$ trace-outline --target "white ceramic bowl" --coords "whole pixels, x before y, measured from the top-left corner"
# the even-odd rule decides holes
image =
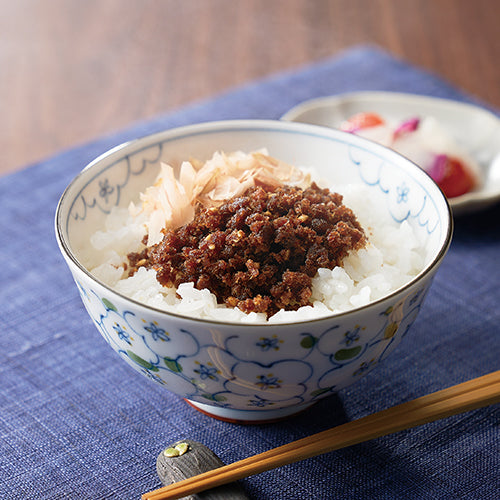
[[[89,164],[72,182],[61,197],[56,214],[56,233],[60,248],[74,278],[86,309],[105,340],[130,366],[184,398],[198,409],[218,418],[234,421],[263,422],[287,416],[300,411],[316,401],[353,383],[383,361],[406,334],[417,315],[433,278],[450,244],[453,226],[449,206],[440,190],[422,170],[395,152],[351,134],[312,125],[274,121],[241,120],[200,124],[163,132],[116,147]],[[240,324],[201,320],[169,313],[136,302],[114,291],[93,277],[79,261],[91,235],[102,227],[105,216],[114,205],[125,206],[154,181],[160,159],[175,165],[188,158],[209,159],[215,150],[249,152],[266,146],[271,155],[297,166],[314,166],[323,178],[342,183],[360,183],[383,195],[384,207],[398,224],[407,221],[425,242],[427,256],[425,267],[417,277],[393,293],[364,307],[316,320],[282,324]]]
[[[282,118],[284,120],[340,128],[341,124],[356,113],[370,111],[377,113],[386,119],[400,122],[416,116],[425,117],[434,117],[465,153],[476,161],[480,170],[480,182],[476,189],[460,196],[449,199],[454,215],[470,214],[490,207],[500,201],[500,118],[493,113],[481,107],[452,100],[419,95],[391,92],[380,92],[362,91],[312,99],[301,103],[288,111]]]

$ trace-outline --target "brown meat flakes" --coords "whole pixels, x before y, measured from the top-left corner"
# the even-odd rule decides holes
[[[156,269],[158,281],[164,286],[178,287],[183,282],[193,282],[198,289],[206,288],[216,295],[218,302],[240,309],[246,313],[255,312],[265,313],[269,317],[281,309],[295,310],[302,306],[311,305],[312,279],[319,268],[333,268],[340,265],[349,252],[363,247],[366,243],[365,233],[351,210],[342,204],[342,195],[320,188],[314,183],[305,190],[296,187],[282,186],[275,189],[262,186],[252,187],[243,195],[232,198],[216,209],[198,207],[193,221],[174,230],[166,230],[162,241],[140,252],[128,254],[130,276],[141,266]]]

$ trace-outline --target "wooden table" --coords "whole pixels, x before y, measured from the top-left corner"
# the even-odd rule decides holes
[[[257,78],[332,56],[356,44],[375,44],[410,62],[439,74],[453,84],[500,109],[500,45],[498,31],[500,4],[497,0],[98,0],[0,0],[0,173],[5,173],[46,158],[63,149],[80,144],[138,121],[207,97]]]

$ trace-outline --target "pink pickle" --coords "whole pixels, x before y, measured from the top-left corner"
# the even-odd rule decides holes
[[[411,118],[401,123],[395,130],[393,136],[393,141],[407,134],[416,131],[420,123],[420,118]]]

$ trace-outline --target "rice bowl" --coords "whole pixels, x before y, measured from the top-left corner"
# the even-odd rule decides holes
[[[415,165],[394,152],[356,136],[321,127],[287,122],[243,120],[200,124],[162,132],[115,148],[95,160],[77,176],[62,195],[56,213],[56,237],[90,318],[108,344],[132,368],[180,396],[200,410],[219,419],[242,422],[262,422],[291,415],[358,380],[384,361],[408,332],[417,315],[451,241],[452,221],[448,202],[430,178]],[[145,219],[129,213],[128,208],[155,181],[161,161],[177,166],[187,158],[209,159],[215,151],[253,151],[265,147],[269,154],[293,165],[314,169],[314,177],[344,196],[344,203],[353,209],[368,234],[370,245],[346,257],[341,268],[319,270],[314,279],[313,305],[294,311],[282,311],[268,319],[219,305],[207,290],[199,290],[187,283],[174,290],[165,290],[146,269],[125,280],[120,264],[144,236]]]

